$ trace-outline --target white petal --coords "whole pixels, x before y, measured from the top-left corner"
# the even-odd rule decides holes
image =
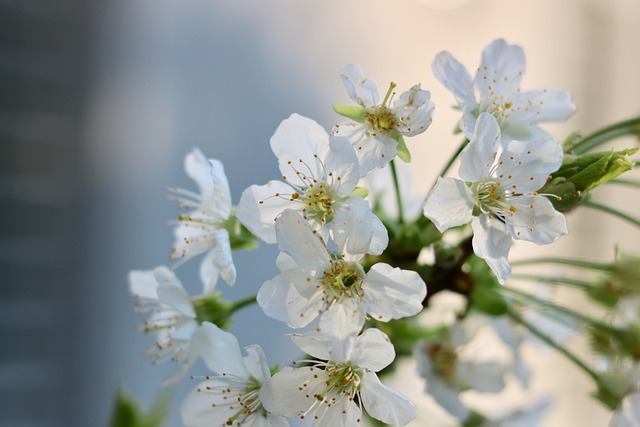
[[[324,159],[326,171],[326,181],[332,188],[336,189],[336,194],[340,197],[346,197],[350,195],[357,185],[360,178],[360,173],[357,155],[354,148],[346,137],[340,136],[335,136],[331,139],[330,146],[330,150],[325,159]]]
[[[266,409],[275,414],[290,417],[298,417],[306,413],[312,406],[318,402],[315,396],[322,393],[325,387],[326,375],[324,371],[317,368],[307,367],[295,369],[290,367],[285,367],[270,378],[262,387],[259,394],[260,399]],[[315,373],[318,378],[313,378]]]
[[[324,176],[324,171],[319,160],[324,159],[329,149],[329,137],[326,131],[315,121],[297,114],[292,114],[289,118],[284,120],[278,127],[270,140],[272,150],[278,159],[281,174],[288,178],[282,178],[296,185],[307,186],[307,182],[302,179],[303,175],[315,178]],[[301,175],[295,174],[297,170]]]
[[[509,118],[509,123],[522,123],[533,124],[543,122],[561,122],[569,118],[576,110],[576,108],[572,101],[570,92],[565,90],[553,89],[535,90],[518,93],[513,99],[513,103]]]
[[[418,274],[414,271],[396,268],[384,263],[377,263],[371,267],[365,278],[362,286],[365,294],[363,301],[366,305],[367,312],[376,320],[386,321],[415,315],[423,309],[422,303],[427,293],[426,284]]]
[[[214,263],[214,251],[209,251],[206,255],[201,262],[199,270],[199,276],[201,281],[203,285],[203,290],[202,295],[208,295],[214,292],[217,282],[219,276],[219,272]]]
[[[278,320],[287,322],[289,319],[287,303],[289,291],[293,284],[299,281],[305,281],[310,276],[301,270],[297,269],[290,269],[282,272],[271,280],[264,283],[257,294],[257,301],[267,316],[274,318]]]
[[[347,137],[352,142],[359,160],[360,177],[364,177],[370,173],[373,169],[383,167],[396,157],[397,153],[397,141],[382,134],[378,134],[374,136],[370,134],[367,125],[351,122],[338,124],[334,129],[333,134]]]
[[[332,225],[332,234],[335,243],[341,253],[352,255],[354,259],[360,260],[364,254],[371,253],[371,246],[379,255],[383,250],[378,252],[378,250],[383,242],[388,242],[388,235],[383,225],[384,235],[380,236],[379,220],[372,212],[368,202],[360,197],[352,197],[342,204],[336,213]]]
[[[382,384],[375,373],[369,372],[364,375],[362,379],[362,385],[360,394],[364,406],[369,415],[385,423],[397,426],[401,426],[407,424],[415,418],[417,414],[417,410],[415,404],[398,392]]]
[[[335,360],[332,355],[332,347],[330,338],[326,335],[315,332],[310,332],[303,334],[292,334],[290,335],[295,344],[304,352],[320,360]]]
[[[556,211],[550,201],[545,196],[521,196],[512,198],[510,201],[516,208],[514,215],[507,220],[506,227],[513,238],[530,241],[540,245],[554,242],[557,238],[568,233],[566,219],[564,215]]]
[[[483,50],[481,63],[478,71],[474,79],[474,84],[479,91],[483,106],[488,105],[493,101],[505,100],[505,102],[511,99],[516,95],[520,85],[521,77],[525,70],[525,58],[523,49],[520,46],[507,44],[504,40],[498,39],[493,42]]]
[[[275,219],[286,209],[303,209],[303,204],[291,201],[291,195],[295,192],[292,188],[284,182],[272,180],[263,186],[253,185],[246,189],[242,194],[236,211],[236,215],[240,222],[259,238],[270,244],[276,243],[275,224]]]
[[[279,252],[278,256],[276,260],[276,266],[281,270],[279,271],[284,271],[290,269],[297,269],[298,265],[293,258],[284,252]]]
[[[479,257],[485,260],[501,284],[504,284],[506,280],[511,273],[511,267],[508,262],[508,254],[512,244],[512,239],[505,225],[498,219],[484,214],[472,221],[472,226],[474,233],[472,243],[474,253]]]
[[[395,129],[406,136],[414,136],[422,133],[428,128],[432,121],[432,117],[435,106],[430,99],[430,92],[422,90],[419,84],[414,86],[408,91],[404,92],[394,104],[393,112],[398,122]]]
[[[293,328],[301,328],[306,326],[318,316],[322,311],[324,303],[322,299],[323,295],[315,280],[307,276],[305,280],[297,279],[289,289],[286,299],[286,307],[288,318],[288,325]]]
[[[199,189],[199,193],[205,202],[213,202],[213,197],[215,190],[214,180],[211,172],[212,166],[202,152],[197,148],[195,148],[184,157],[184,168],[188,176],[194,181],[195,181]]]
[[[327,400],[334,397],[339,400],[331,405],[331,407],[325,405],[315,410],[317,418],[312,427],[351,427],[361,425],[362,412],[360,406],[352,400],[340,395],[335,396],[329,392],[326,396]]]
[[[206,387],[219,387],[224,384],[217,380],[215,381],[206,381],[193,390],[185,397],[180,409],[182,420],[185,427],[209,427],[213,425],[223,425],[229,417],[227,406],[220,408],[211,406],[216,399],[215,394],[205,392]]]
[[[459,175],[463,180],[473,182],[482,181],[489,176],[489,172],[496,158],[500,145],[500,129],[496,120],[490,113],[481,113],[477,120],[474,134],[469,143],[461,153],[459,157],[460,161]]]
[[[372,220],[372,236],[369,248],[367,252],[373,255],[378,255],[382,254],[387,247],[389,241],[388,232],[386,228],[380,219],[371,212]]]
[[[247,355],[243,357],[243,364],[247,370],[249,375],[262,383],[269,379],[271,375],[268,363],[265,355],[262,349],[259,345],[251,345],[244,348],[247,354]]]
[[[355,64],[348,64],[343,66],[340,72],[340,76],[347,91],[350,98],[359,104],[365,107],[372,107],[378,105],[378,91],[376,83],[369,79],[365,79],[363,71],[361,67]]]
[[[300,268],[310,271],[323,271],[326,265],[328,265],[330,260],[330,255],[324,243],[313,231],[309,224],[298,212],[291,210],[286,210],[276,221],[276,233],[279,249],[292,257]]]
[[[220,375],[225,374],[234,375],[243,378],[248,378],[248,372],[244,365],[240,347],[236,337],[232,334],[222,330],[217,326],[209,322],[203,322],[201,326],[196,332],[193,337],[193,344],[195,352],[200,355],[209,369]]]
[[[154,275],[159,284],[157,290],[159,300],[177,310],[183,314],[192,318],[196,317],[191,298],[184,288],[182,284],[172,271],[163,266],[155,269],[154,271]]]
[[[361,335],[357,337],[349,358],[354,364],[360,367],[369,369],[374,372],[378,372],[388,366],[395,358],[395,350],[393,345],[390,341],[388,336],[378,329],[372,328],[367,328]]]
[[[461,180],[453,178],[444,178],[438,177],[436,184],[429,194],[424,204],[423,209],[424,215],[432,221],[439,231],[443,232],[452,227],[463,225],[468,223],[473,219],[474,195],[470,188]]]
[[[450,414],[461,421],[465,420],[469,416],[470,411],[460,398],[460,390],[452,387],[440,378],[432,377],[427,379],[426,391],[428,395],[432,396],[436,402],[444,408]]]
[[[234,285],[236,278],[236,270],[233,262],[229,235],[227,229],[217,229],[215,232],[215,236],[216,244],[211,251],[213,252],[213,261],[223,280],[230,286]]]
[[[210,175],[214,183],[214,189],[212,197],[215,208],[219,216],[224,219],[228,219],[231,211],[232,204],[230,191],[228,182],[223,165],[218,159],[209,159],[210,167]]]
[[[476,391],[486,393],[498,393],[505,387],[504,376],[504,366],[497,362],[486,362],[468,363],[462,362],[457,365],[456,374],[460,380],[467,384]]]
[[[137,297],[157,300],[158,298],[157,292],[158,282],[154,275],[154,270],[132,270],[128,275],[129,287],[131,294]]]
[[[554,138],[548,136],[543,138],[526,142],[513,140],[508,142],[504,152],[500,156],[499,160],[503,162],[496,169],[496,173],[501,179],[502,186],[521,194],[531,193],[541,188],[546,182],[550,174],[559,169],[563,160],[563,149]]]
[[[344,298],[333,302],[329,308],[322,316],[319,325],[320,331],[337,339],[341,340],[352,334],[357,334],[362,328],[365,322],[366,313],[359,303],[350,298]]]
[[[476,103],[473,87],[472,79],[465,67],[448,52],[440,52],[435,58],[432,64],[432,69],[435,76],[446,88],[452,92],[456,100],[461,107],[468,106],[474,106]]]

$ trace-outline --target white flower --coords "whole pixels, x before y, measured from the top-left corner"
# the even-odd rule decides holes
[[[156,343],[148,348],[146,355],[154,360],[154,363],[171,360],[184,364],[191,364],[195,358],[192,345],[192,338],[199,326],[191,298],[185,290],[181,282],[170,269],[164,266],[159,266],[152,270],[144,271],[129,271],[129,284],[131,293],[139,299],[136,311],[143,313],[150,312],[150,317],[144,323],[144,329],[146,333],[154,333],[158,336]]]
[[[426,391],[430,396],[453,416],[463,422],[472,413],[460,398],[460,393],[470,389],[485,393],[498,393],[504,388],[504,367],[501,363],[492,361],[478,362],[471,360],[465,360],[462,355],[463,347],[471,340],[478,326],[468,321],[462,321],[451,326],[445,335],[438,338],[421,343],[416,347],[415,352],[419,373],[426,381]]]
[[[320,314],[320,331],[342,338],[359,331],[364,325],[366,314],[377,320],[384,321],[415,315],[422,309],[422,302],[426,294],[426,285],[416,272],[392,267],[384,263],[376,263],[366,275],[359,262],[365,253],[369,243],[349,227],[340,227],[344,232],[335,235],[335,242],[341,254],[332,254],[323,241],[296,211],[287,210],[276,220],[276,230],[280,250],[286,254],[285,259],[281,257],[279,264],[285,269],[272,280],[265,282],[258,293],[257,301],[267,315],[286,322],[290,327],[299,328],[306,326]],[[352,205],[355,215],[351,216],[345,215],[346,219],[359,216],[368,207]],[[342,222],[342,217],[337,215],[335,221]]]
[[[431,123],[434,106],[430,99],[430,92],[422,90],[418,84],[402,94],[391,107],[391,92],[395,86],[393,84],[383,102],[379,104],[379,97],[376,83],[371,80],[364,78],[364,72],[358,65],[348,64],[342,68],[340,75],[350,98],[363,107],[361,123],[351,122],[341,123],[334,128],[333,134],[346,136],[351,140],[357,152],[360,163],[360,173],[363,178],[372,170],[385,165],[395,158],[398,153],[398,139],[394,133],[406,136],[415,136],[425,131]]]
[[[563,215],[555,210],[549,200],[535,191],[544,185],[550,174],[560,167],[563,157],[562,149],[551,136],[533,141],[510,141],[503,147],[500,143],[500,130],[494,117],[484,112],[479,117],[475,132],[470,142],[461,154],[459,174],[463,180],[452,178],[440,178],[424,203],[424,213],[435,225],[442,232],[449,228],[465,224],[472,220],[474,253],[486,261],[502,284],[512,272],[507,257],[512,244],[512,238],[530,241],[539,244],[549,244],[567,232],[566,220]]]
[[[616,410],[608,427],[640,427],[640,392],[636,391],[636,392],[626,395],[620,405]]]
[[[188,259],[201,253],[208,252],[201,265],[201,274],[207,274],[212,287],[217,279],[217,271],[221,275],[224,281],[231,285],[235,284],[236,276],[236,270],[232,258],[229,235],[225,227],[231,213],[231,199],[228,182],[221,162],[214,159],[207,160],[200,150],[194,149],[185,156],[184,165],[187,174],[195,181],[199,188],[199,194],[175,187],[168,190],[176,195],[171,197],[178,203],[180,208],[191,210],[188,214],[180,215],[178,223],[174,231],[175,241],[171,257],[173,259],[181,258]]]
[[[367,329],[364,333],[356,338],[352,336],[345,340],[332,341],[326,336],[314,332],[291,336],[301,350],[317,359],[326,361],[305,361],[306,366],[295,368],[286,367],[272,377],[263,387],[260,393],[260,398],[267,410],[289,417],[299,417],[303,419],[313,414],[313,427],[350,427],[358,425],[362,416],[362,407],[374,418],[391,425],[405,425],[416,417],[416,406],[401,394],[383,385],[375,373],[389,365],[395,358],[394,348],[385,334],[376,329]]]
[[[284,209],[292,209],[301,212],[307,221],[326,239],[328,235],[326,224],[332,222],[334,218],[347,210],[346,203],[361,197],[351,197],[358,183],[360,176],[356,154],[349,141],[343,137],[335,137],[330,140],[324,129],[311,119],[294,114],[282,122],[271,139],[271,148],[278,159],[283,181],[271,181],[262,186],[253,185],[243,192],[237,210],[237,216],[248,229],[261,239],[268,243],[276,243],[275,220]],[[378,218],[369,209],[359,221],[366,230],[361,231],[365,238],[373,239],[378,245],[371,247],[371,253],[380,254],[389,241],[386,230]]]
[[[521,46],[507,44],[503,39],[497,39],[484,49],[480,66],[473,80],[467,70],[448,52],[440,52],[433,61],[432,68],[437,79],[452,92],[463,114],[460,124],[460,129],[470,140],[476,125],[476,120],[482,112],[488,112],[497,119],[501,129],[503,139],[532,140],[547,134],[536,125],[542,122],[555,122],[564,121],[575,112],[575,106],[571,101],[571,96],[568,91],[557,89],[548,89],[520,92],[520,79],[525,70],[525,57]]]
[[[212,323],[204,322],[198,333],[198,352],[210,369],[218,375],[206,376],[206,380],[197,386],[185,399],[181,408],[182,421],[186,427],[223,427],[230,426],[263,427],[286,427],[290,424],[284,417],[270,413],[263,408],[259,395],[260,390],[265,382],[272,376],[264,354],[260,346],[254,345],[245,348],[247,355],[243,357],[236,336],[220,329]]]

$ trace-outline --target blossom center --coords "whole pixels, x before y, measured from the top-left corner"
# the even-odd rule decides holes
[[[341,259],[336,260],[332,260],[329,268],[323,272],[320,281],[323,288],[323,299],[327,307],[331,305],[334,301],[344,298],[356,298],[360,299],[364,296],[364,292],[362,288],[362,283],[365,276],[365,272],[360,264],[353,262],[348,262]]]
[[[337,197],[334,193],[333,189],[325,182],[321,182],[307,188],[303,193],[295,193],[291,198],[301,200],[306,206],[303,210],[306,216],[323,223],[330,222],[333,218],[335,211],[333,207]]]
[[[391,112],[384,106],[381,106],[376,108],[368,110],[365,116],[365,121],[370,127],[374,132],[378,132],[387,133],[394,129],[397,121],[395,115]]]
[[[432,342],[427,347],[427,351],[433,364],[433,369],[438,376],[450,382],[454,378],[457,362],[457,355],[454,348],[447,343],[439,342]]]
[[[360,387],[361,379],[364,374],[363,369],[357,367],[348,362],[338,363],[329,361],[326,366],[325,370],[327,374],[326,384],[326,388],[323,395],[328,391],[343,395],[354,396]]]
[[[503,220],[508,216],[513,216],[517,209],[514,205],[506,203],[510,196],[499,181],[490,180],[473,184],[471,188],[476,198],[476,208],[475,215],[479,215],[480,213],[493,215]]]

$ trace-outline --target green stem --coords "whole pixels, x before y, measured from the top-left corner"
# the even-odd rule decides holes
[[[635,118],[612,124],[588,135],[570,148],[575,154],[582,154],[591,150],[611,140],[628,135],[638,135],[640,132],[640,117]]]
[[[593,327],[601,329],[613,334],[618,335],[620,331],[614,327],[585,315],[556,304],[547,300],[540,298],[518,289],[507,286],[502,286],[500,289],[512,294],[512,295],[516,295],[529,301],[562,314],[568,316]]]
[[[510,262],[512,267],[539,264],[556,264],[588,269],[606,271],[610,271],[614,268],[609,264],[595,263],[596,262],[578,260],[561,258],[545,257],[535,258]]]
[[[636,226],[640,227],[640,220],[610,207],[589,201],[581,203],[584,206],[586,206],[596,210],[599,210],[610,214],[627,221],[631,223]]]
[[[442,170],[439,175],[439,177],[444,177],[448,171],[460,154],[468,144],[470,140],[466,139],[460,144],[460,145],[456,151],[449,160]]]
[[[535,326],[523,318],[520,314],[513,310],[509,310],[508,315],[515,321],[521,324],[526,328],[534,335],[551,347],[555,349],[581,369],[595,381],[598,383],[599,379],[598,375],[585,363],[563,346],[557,343],[550,337]]]
[[[396,168],[395,164],[395,160],[390,161],[391,169],[395,190],[397,206],[398,206],[398,221],[400,224],[404,223],[404,212],[401,193],[400,192],[400,187]]]
[[[516,279],[542,282],[558,284],[563,284],[583,290],[591,289],[591,285],[590,283],[574,279],[566,278],[551,277],[539,275],[529,274],[513,274],[510,278]]]
[[[625,179],[620,179],[618,178],[613,180],[609,181],[609,183],[635,187],[640,189],[640,181],[637,181]]]
[[[256,301],[257,295],[253,295],[239,300],[234,302],[233,303],[230,310],[230,314],[231,314],[240,309],[246,306],[256,303]]]

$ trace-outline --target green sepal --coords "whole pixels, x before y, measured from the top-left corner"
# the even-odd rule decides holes
[[[360,123],[363,123],[365,119],[367,109],[362,106],[345,105],[339,104],[334,104],[333,109],[336,113]]]
[[[259,245],[256,236],[254,235],[239,221],[234,212],[233,212],[225,223],[225,229],[229,232],[230,246],[232,250],[251,250],[256,249]]]
[[[537,192],[556,195],[559,199],[551,199],[554,206],[559,212],[566,212],[584,200],[586,196],[586,192],[609,181],[634,168],[634,163],[627,157],[639,150],[636,148],[617,151],[599,152],[577,156],[569,154],[564,157],[562,166],[551,175],[551,181]]]
[[[476,310],[492,316],[499,316],[507,314],[509,310],[509,305],[500,290],[500,285],[495,276],[484,260],[472,255],[469,259],[468,265],[469,267],[469,274],[473,279],[473,287],[470,294],[470,306]]]
[[[397,153],[398,157],[406,163],[411,163],[411,155],[405,142],[402,134],[395,130],[392,130],[389,134],[390,137],[397,141]]]
[[[143,410],[131,395],[121,388],[116,395],[110,427],[158,427],[162,425],[170,407],[170,397],[168,392],[161,393],[157,398],[152,409],[148,411]]]
[[[196,319],[198,323],[210,322],[216,325],[221,329],[228,329],[231,325],[231,321],[230,317],[233,312],[233,306],[230,302],[221,300],[220,298],[222,294],[219,292],[215,292],[211,294],[193,301],[193,306],[196,313]]]
[[[364,198],[368,196],[369,192],[370,191],[366,188],[362,187],[356,187],[351,194],[350,197],[360,197]]]

